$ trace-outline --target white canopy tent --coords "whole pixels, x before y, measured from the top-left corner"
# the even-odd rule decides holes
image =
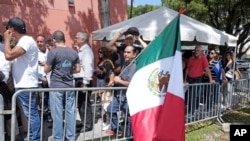
[[[92,32],[93,40],[110,40],[117,35],[119,31],[126,31],[130,27],[136,27],[139,29],[140,33],[145,41],[152,41],[170,22],[177,16],[178,12],[175,11],[166,7],[161,7],[161,8],[127,20],[98,30]],[[223,45],[227,44],[228,46],[235,47],[237,42],[237,37],[233,36],[214,28],[182,14],[180,19],[181,37],[182,45],[206,44]]]

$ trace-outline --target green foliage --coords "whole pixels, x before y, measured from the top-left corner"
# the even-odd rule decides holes
[[[136,7],[133,7],[132,11],[132,17],[130,17],[130,18],[141,15],[142,14],[152,11],[159,8],[161,6],[147,5],[140,5]],[[128,6],[128,11],[129,15],[128,13],[129,16],[131,13],[131,6]]]
[[[236,36],[239,36],[238,45],[238,52],[237,57],[240,58],[243,56],[250,47],[248,47],[246,51],[243,46],[249,42],[250,42],[249,34],[250,26],[250,1],[248,0],[162,0],[163,3],[168,7],[177,11],[181,7],[186,7],[187,9],[186,13],[183,13],[191,17],[218,29],[224,31],[229,34]],[[220,47],[220,51],[223,55],[227,49],[228,48],[222,47]]]
[[[240,58],[250,49],[250,46],[245,49],[245,45],[250,42],[250,36],[249,38],[250,32],[250,0],[162,0],[163,5],[168,7],[177,11],[182,7],[186,7],[187,11],[184,14],[218,29],[224,31],[229,34],[240,37],[238,39],[237,46],[238,48],[237,57]],[[141,6],[134,7],[128,6],[128,10],[129,16],[132,10],[132,17],[140,15],[159,8],[159,6],[147,5],[143,5],[145,6],[139,5]],[[220,53],[223,54],[227,51],[227,47],[220,47]]]

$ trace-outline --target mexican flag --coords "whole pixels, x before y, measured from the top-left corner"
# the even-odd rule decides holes
[[[182,60],[181,45],[179,21],[180,21],[180,15],[178,15],[148,46],[136,59],[137,68],[127,90],[127,97],[132,123],[133,136],[135,141],[185,141],[184,104],[183,77],[182,70]]]

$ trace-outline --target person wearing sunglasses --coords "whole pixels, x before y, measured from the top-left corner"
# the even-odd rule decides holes
[[[143,49],[147,47],[147,43],[144,41],[142,39],[140,35],[139,31],[137,27],[130,27],[124,32],[120,31],[107,45],[107,48],[113,52],[115,52],[117,53],[119,57],[115,62],[115,64],[120,64],[115,68],[115,72],[117,76],[119,74],[121,70],[121,66],[123,66],[125,62],[124,55],[124,51],[126,47],[126,46],[130,45],[136,46],[136,51],[137,49],[139,53],[142,49]],[[119,40],[123,37],[124,35],[124,40],[122,43],[117,40]]]
[[[113,82],[112,81],[115,75],[114,74],[114,64],[112,60],[110,51],[105,47],[101,47],[98,51],[99,59],[97,66],[95,70],[95,75],[97,78],[97,87],[112,87]],[[109,128],[109,118],[107,114],[107,108],[112,98],[112,92],[109,90],[99,90],[97,101],[98,102],[101,100],[104,111],[103,118],[103,130],[105,130]]]
[[[223,72],[222,64],[221,60],[218,60],[218,57],[219,53],[217,53],[215,49],[210,49],[207,58],[208,59],[209,67],[211,74],[212,79],[217,83],[221,83],[222,81],[222,79],[220,79],[225,77]],[[216,85],[206,85],[205,88],[204,93],[205,91],[205,99],[207,111],[211,110],[214,105],[218,104],[219,99],[218,96],[219,95],[218,90],[219,88],[216,87]],[[205,83],[209,83],[209,77],[205,74],[203,77],[203,82]]]

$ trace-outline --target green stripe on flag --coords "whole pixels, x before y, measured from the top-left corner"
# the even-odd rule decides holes
[[[167,57],[174,56],[176,50],[181,50],[180,28],[179,25],[180,19],[180,15],[178,15],[175,19],[171,21],[159,35],[155,38],[141,54],[136,58],[137,66],[136,71],[143,67],[156,61]]]

